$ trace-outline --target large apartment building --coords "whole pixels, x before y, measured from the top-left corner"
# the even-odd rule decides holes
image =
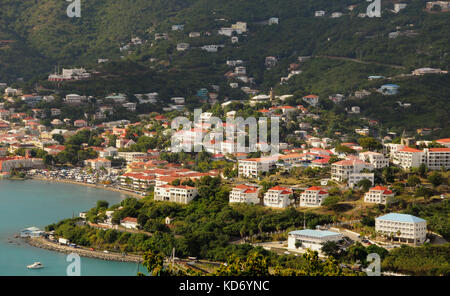
[[[285,208],[289,206],[290,204],[290,197],[293,193],[292,189],[284,187],[278,186],[274,186],[276,187],[271,188],[265,193],[263,202],[265,206],[270,207],[281,208]]]
[[[381,186],[377,186],[372,188],[366,193],[365,194],[364,198],[364,202],[368,203],[387,204],[387,202],[388,198],[393,197],[394,197],[395,193],[386,187]]]
[[[260,189],[258,187],[245,185],[246,184],[242,184],[235,187],[234,187],[230,193],[229,202],[232,203],[240,203],[255,204],[259,204],[260,202],[258,195]]]
[[[355,158],[351,158],[336,162],[331,165],[331,179],[341,182],[345,180],[350,180],[350,175],[355,174],[360,174],[363,169],[372,170],[374,169],[374,166],[371,164]]]
[[[427,167],[432,170],[438,170],[442,168],[443,167],[447,169],[450,168],[450,148],[428,148],[424,149],[425,154],[426,152]]]
[[[170,185],[166,184],[166,185],[155,186],[154,191],[154,200],[159,201],[166,201],[179,203],[186,204],[193,200],[198,194],[198,190],[194,187],[186,186],[181,186],[183,185],[178,186]]]
[[[320,187],[314,186],[307,189],[301,194],[300,199],[300,206],[303,207],[316,207],[320,206],[326,197],[328,197],[328,191]]]
[[[393,163],[405,169],[409,169],[414,167],[418,167],[422,164],[425,164],[429,169],[433,170],[437,170],[443,168],[450,168],[450,148],[426,148],[422,150],[406,147],[402,148],[404,149],[400,149],[394,153]]]
[[[392,236],[393,240],[403,243],[419,244],[423,243],[426,239],[427,225],[426,220],[411,215],[394,213],[390,213],[379,217],[375,219],[375,229],[377,233],[381,233],[388,236]]]
[[[29,158],[16,156],[14,157],[6,157],[0,158],[0,172],[10,172],[15,169],[41,169],[45,167],[43,160],[44,159],[36,158]]]

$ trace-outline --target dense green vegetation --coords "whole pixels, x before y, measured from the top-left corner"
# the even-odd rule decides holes
[[[200,195],[193,201],[185,206],[177,204],[152,201],[151,196],[139,201],[131,198],[125,200],[120,204],[109,208],[115,211],[112,217],[113,224],[119,224],[121,219],[128,217],[136,217],[143,230],[153,234],[149,236],[144,233],[128,233],[115,230],[99,230],[86,226],[76,226],[77,219],[68,219],[47,227],[55,230],[56,234],[69,239],[79,245],[99,247],[127,252],[142,252],[150,249],[168,255],[172,253],[172,248],[176,249],[177,256],[181,257],[192,256],[225,261],[230,254],[240,254],[244,255],[250,250],[247,245],[229,245],[232,241],[246,236],[301,227],[305,219],[309,228],[313,228],[317,225],[332,222],[332,217],[310,213],[304,214],[292,208],[282,211],[278,211],[260,207],[247,205],[229,206],[228,201],[228,195],[229,189],[225,186],[221,186],[219,178],[205,177],[195,183]],[[87,213],[89,221],[96,222],[106,219],[105,212],[109,205],[101,204],[91,210]],[[165,217],[170,217],[175,221],[168,227],[164,222]]]
[[[414,247],[404,246],[394,249],[387,255],[382,264],[382,269],[392,270],[393,271],[413,275],[423,275],[434,276],[441,275],[448,276],[450,273],[450,244],[448,244],[438,246],[428,245],[420,247]]]
[[[417,216],[427,220],[427,223],[429,228],[443,236],[447,241],[450,240],[450,200],[445,200],[438,203],[432,203],[427,205],[415,204],[409,204],[405,212],[405,213]]]

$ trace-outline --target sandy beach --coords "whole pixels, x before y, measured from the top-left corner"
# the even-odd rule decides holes
[[[127,195],[140,199],[144,198],[145,197],[141,195],[134,192],[129,191],[112,187],[93,184],[90,184],[68,180],[54,179],[38,177],[33,177],[30,179],[37,180],[51,182],[55,182],[71,184],[78,185],[107,190],[118,192]]]

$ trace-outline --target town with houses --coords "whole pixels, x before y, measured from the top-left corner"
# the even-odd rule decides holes
[[[283,242],[267,241],[254,243],[267,249],[279,249],[285,254],[302,254],[308,249],[318,251],[322,257],[328,254],[321,248],[328,242],[356,241],[365,246],[376,245],[391,251],[403,245],[414,247],[447,243],[443,234],[430,226],[430,221],[415,215],[403,213],[407,204],[415,198],[443,202],[449,198],[450,138],[422,139],[433,130],[426,128],[400,132],[381,130],[379,121],[361,116],[361,107],[356,105],[346,109],[346,116],[356,118],[361,125],[350,132],[336,130],[331,138],[319,125],[322,119],[318,111],[325,98],[313,93],[298,95],[276,93],[273,88],[265,91],[258,87],[246,68],[245,58],[225,60],[228,72],[223,73],[223,80],[232,89],[241,90],[246,96],[242,99],[224,98],[218,85],[205,84],[195,95],[202,103],[201,115],[187,128],[173,125],[176,117],[193,118],[194,112],[187,96],[163,97],[152,88],[145,93],[112,92],[102,98],[94,94],[57,91],[50,94],[36,89],[27,91],[0,81],[0,179],[35,179],[101,187],[127,193],[138,199],[150,198],[155,202],[187,206],[203,196],[199,183],[218,178],[226,186],[229,205],[269,209],[278,212],[293,210],[303,212],[334,215],[334,222],[311,229],[304,226],[289,229]],[[155,32],[154,42],[165,42],[171,34],[183,32],[192,40],[215,34],[229,38],[231,44],[239,44],[241,37],[251,34],[246,22],[238,21],[215,32],[185,32],[183,24],[173,24],[169,32]],[[114,223],[114,211],[109,209],[103,219],[89,225],[103,229],[120,229],[133,232],[145,232],[137,215],[124,217]],[[89,80],[99,74],[93,70],[82,68],[64,68],[48,75],[47,81],[55,85]],[[381,83],[377,88],[356,90],[351,93],[330,95],[326,100],[339,105],[349,97],[361,99],[374,92],[386,96],[395,96],[403,85]],[[260,128],[265,119],[272,123],[277,122],[281,131],[277,142],[271,142],[274,137],[258,138],[253,147],[240,147],[238,139],[249,142],[249,134],[257,124]],[[294,77],[302,75],[302,63],[315,58],[311,56],[298,56],[295,62],[289,64],[288,75],[279,78],[279,85],[287,84]],[[200,50],[214,54],[230,44],[205,44],[197,47],[180,41],[175,47],[178,52]],[[427,67],[416,69],[404,76],[448,75],[448,71]],[[128,44],[121,44],[120,51],[125,55],[129,50],[153,42],[135,36]],[[276,56],[268,56],[261,62],[268,72],[280,62]],[[341,18],[343,12],[314,11],[317,18]],[[159,105],[161,112],[139,112],[141,105]],[[427,10],[437,5],[444,11],[450,7],[444,0],[427,3]],[[272,16],[259,25],[276,26],[284,20]],[[35,228],[24,230],[23,236],[43,235]],[[238,119],[248,115],[257,116],[256,120],[238,124]],[[72,109],[84,108],[85,113],[76,118],[70,113]],[[116,117],[121,114],[138,114],[137,120]],[[399,13],[408,4],[396,3],[393,11]],[[377,81],[385,78],[374,73],[367,81]],[[252,234],[244,234],[241,242],[252,242]],[[164,224],[173,228],[172,217],[166,216]],[[407,111],[412,103],[397,101]],[[109,63],[109,58],[99,57],[98,64]],[[87,221],[87,212],[82,212],[79,217]],[[393,32],[388,38],[396,38],[399,32]],[[363,12],[358,17],[367,17]]]

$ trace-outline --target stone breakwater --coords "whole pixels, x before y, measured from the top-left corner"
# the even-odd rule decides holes
[[[142,262],[142,256],[134,255],[125,255],[114,253],[106,253],[98,251],[94,251],[80,248],[75,248],[62,245],[53,242],[41,237],[37,238],[27,238],[26,240],[29,245],[40,248],[63,253],[75,253],[83,257],[87,257],[105,260],[111,261],[130,262]]]

